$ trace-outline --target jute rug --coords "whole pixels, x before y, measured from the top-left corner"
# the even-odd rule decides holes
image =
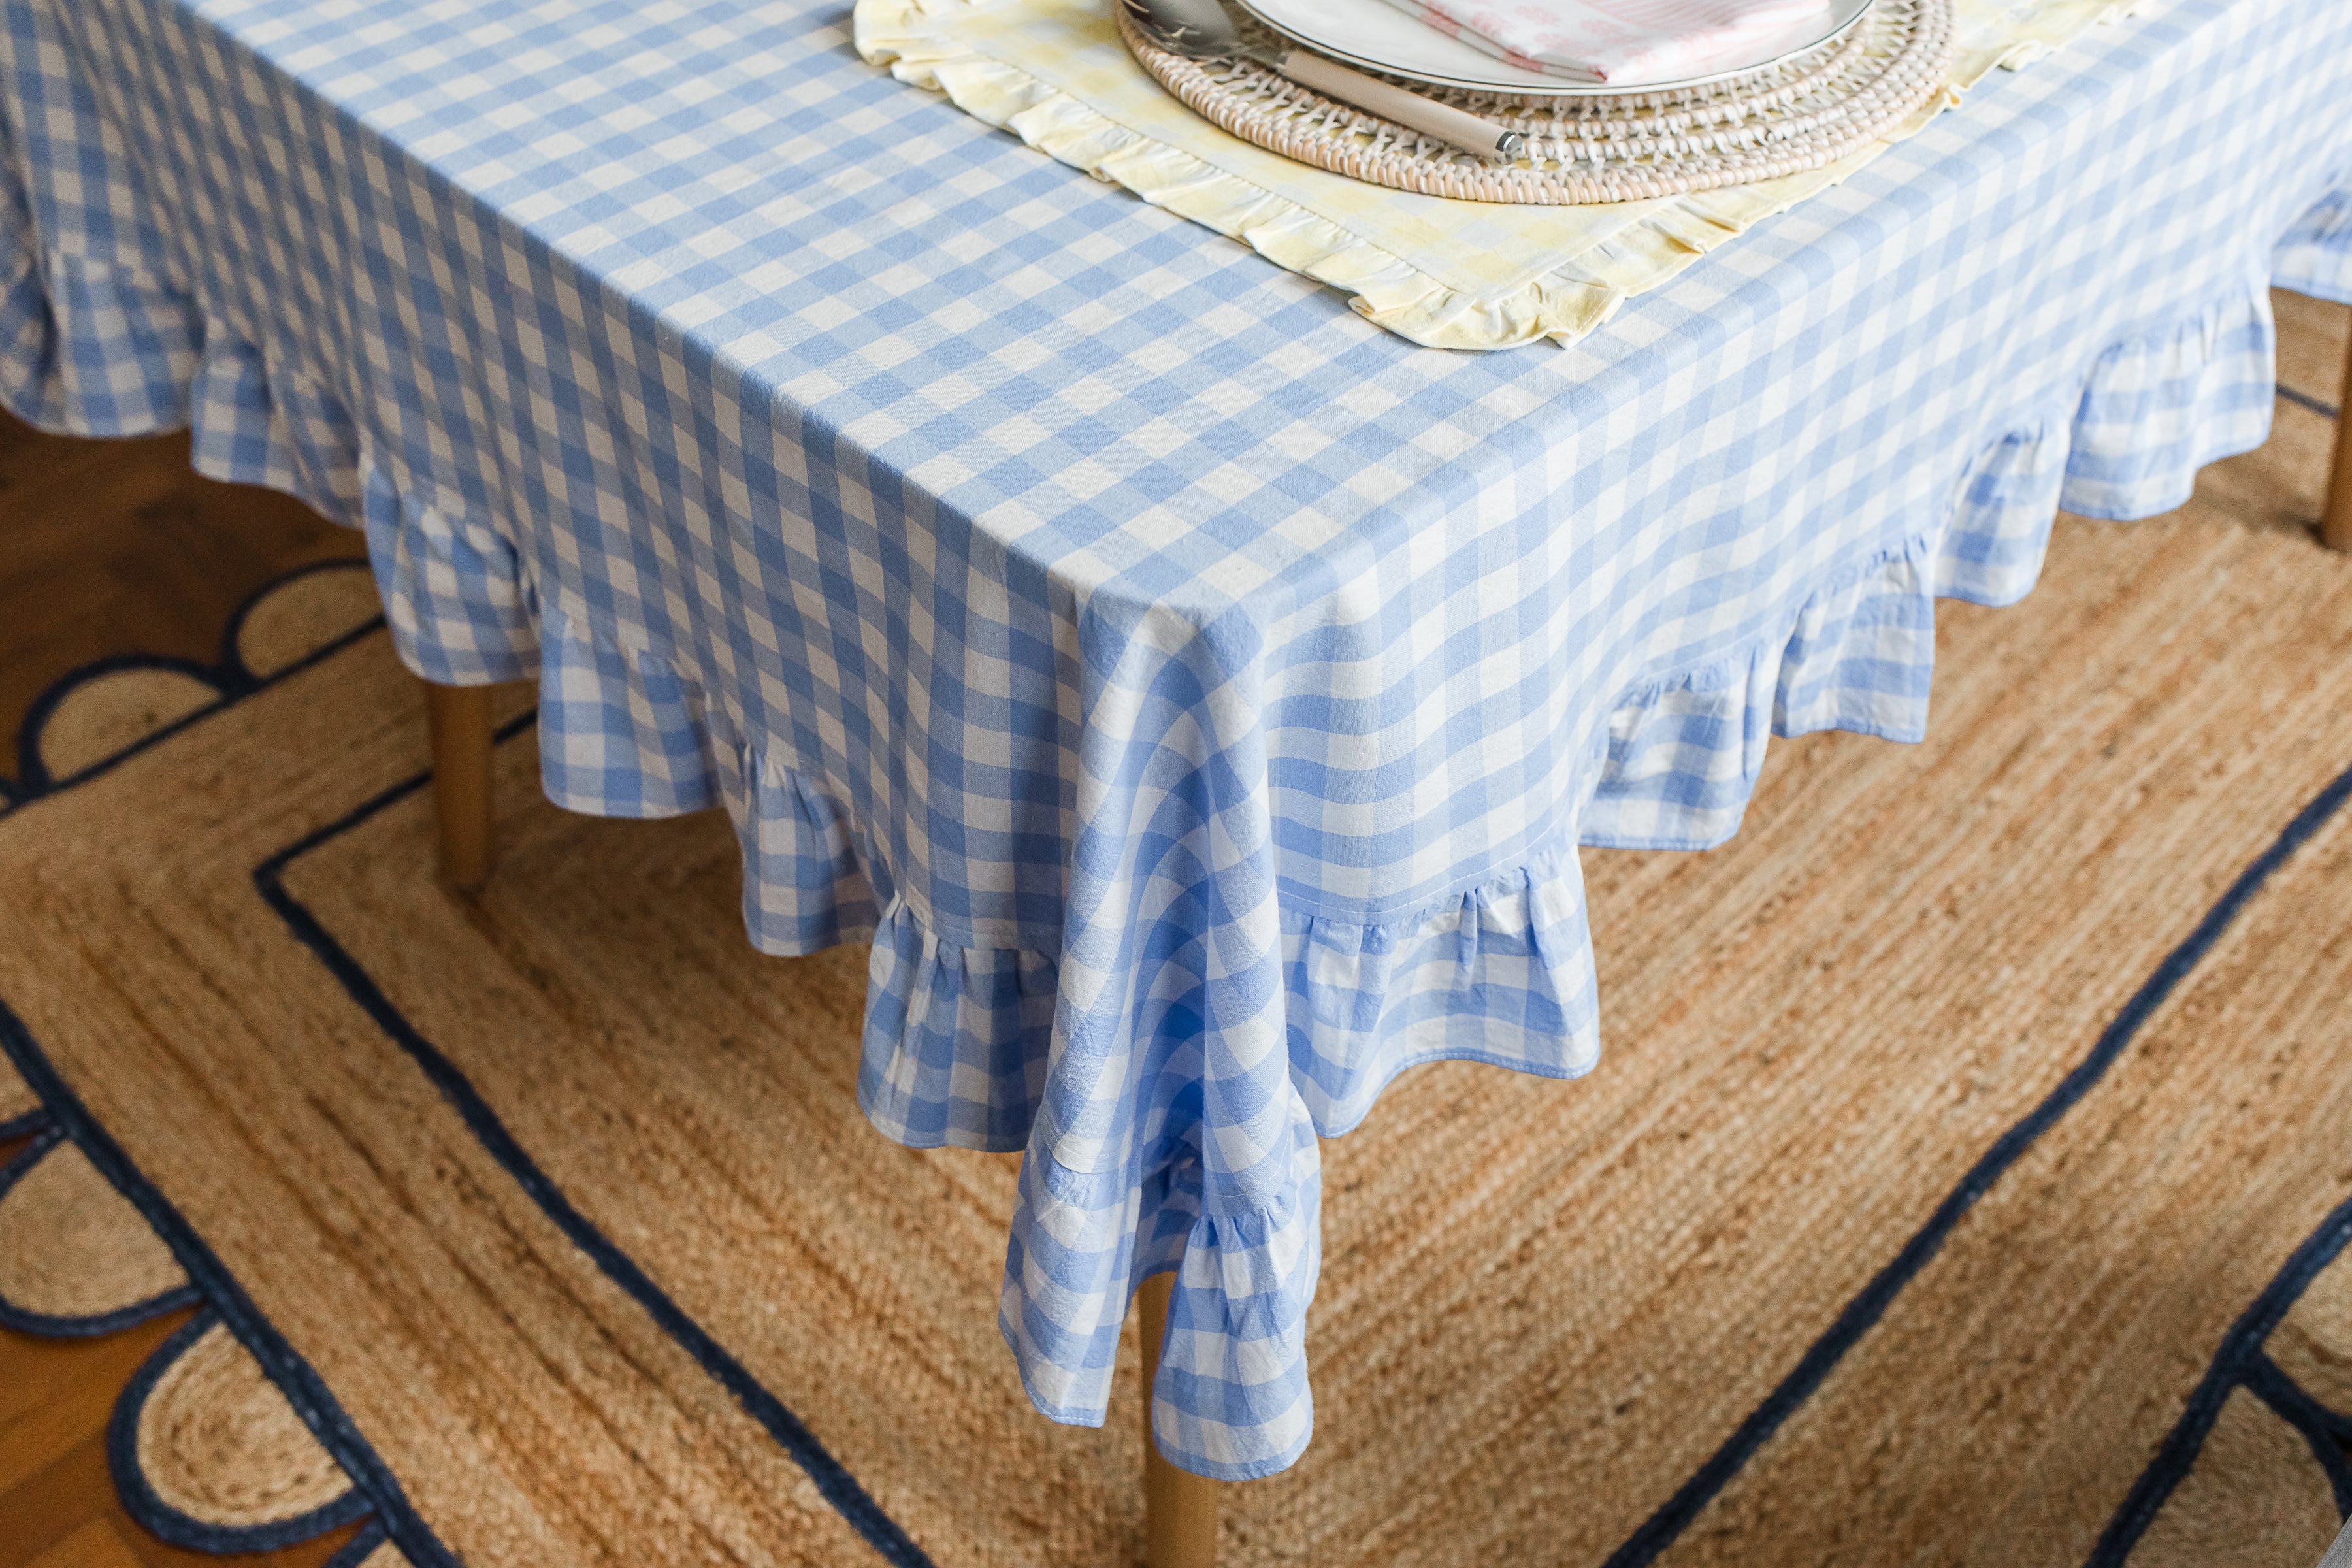
[[[2146,525],[2060,524],[2042,587],[2018,608],[1945,607],[1932,739],[1916,748],[1837,735],[1777,744],[1740,838],[1709,855],[1588,854],[1610,1047],[1601,1071],[1569,1084],[1454,1065],[1410,1073],[1328,1157],[1328,1260],[1310,1329],[1318,1435],[1295,1472],[1226,1492],[1229,1564],[2132,1564],[2154,1568],[2314,1564],[2352,1501],[2352,564],[2260,518],[2260,475],[2224,468],[2189,511]],[[0,1201],[0,1299],[18,1327],[99,1332],[175,1301],[202,1310],[124,1396],[115,1464],[134,1510],[174,1540],[236,1548],[364,1519],[352,1564],[1115,1564],[1139,1552],[1136,1390],[1102,1431],[1055,1427],[1029,1411],[992,1321],[1014,1170],[1009,1159],[895,1148],[862,1123],[852,1093],[863,954],[761,960],[740,934],[735,850],[722,819],[599,823],[541,804],[524,717],[500,749],[500,864],[478,903],[436,883],[417,694],[365,616],[365,579],[314,572],[261,603],[220,671],[116,669],[73,687],[39,717],[34,796],[0,818],[0,1116],[34,1139]]]

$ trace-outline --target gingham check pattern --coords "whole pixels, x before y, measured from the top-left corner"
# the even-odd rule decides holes
[[[1396,1071],[1444,1057],[1568,1076],[1595,1058],[1593,985],[1576,844],[1708,845],[1734,830],[1770,735],[1830,726],[1913,737],[1925,722],[1935,595],[2007,602],[2032,584],[2053,508],[2130,517],[2176,505],[2199,462],[2262,439],[2271,402],[2270,280],[2352,299],[2352,13],[2337,0],[2174,0],[1978,94],[1853,178],[1720,251],[1573,349],[1464,355],[1416,349],[1354,320],[1333,295],[1040,156],[855,59],[839,7],[782,0],[6,0],[0,152],[0,391],[28,419],[93,435],[192,425],[205,472],[278,485],[366,530],[401,654],[433,679],[541,679],[545,784],[562,805],[630,816],[725,804],[742,834],[749,929],[772,952],[875,936],[862,1096],[879,1126],[907,1142],[1025,1149],[1001,1317],[1033,1397],[1057,1418],[1098,1422],[1130,1289],[1161,1268],[1180,1280],[1152,1415],[1162,1449],[1191,1469],[1238,1479],[1288,1465],[1310,1429],[1302,1327],[1318,1261],[1318,1139],[1351,1125]]]

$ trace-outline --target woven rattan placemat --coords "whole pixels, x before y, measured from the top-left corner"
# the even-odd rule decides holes
[[[1482,160],[1244,60],[1193,60],[1153,46],[1119,10],[1120,35],[1143,67],[1190,109],[1237,137],[1291,159],[1388,187],[1456,199],[1532,205],[1583,205],[1656,198],[1787,176],[1825,167],[1874,142],[1926,103],[1947,81],[1956,47],[1953,0],[1879,0],[1862,21],[1832,44],[1751,75],[1692,89],[1552,99],[1402,84],[1525,134],[1529,154],[1512,165]],[[1278,50],[1287,43],[1236,9],[1244,36]]]

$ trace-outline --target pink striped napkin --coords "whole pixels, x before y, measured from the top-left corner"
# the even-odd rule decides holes
[[[1636,84],[1661,81],[1737,68],[1805,42],[1804,30],[1827,21],[1828,0],[1390,0],[1390,4],[1475,47],[1526,68],[1568,77]]]

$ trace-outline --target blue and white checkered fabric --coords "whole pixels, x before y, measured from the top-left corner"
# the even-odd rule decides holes
[[[2263,439],[2271,405],[2270,281],[2352,299],[2352,9],[2338,0],[2169,0],[1976,96],[1852,179],[1715,253],[1577,347],[1475,355],[1417,349],[1353,318],[1339,297],[1055,163],[856,61],[841,5],[769,0],[5,0],[0,142],[0,396],[45,427],[118,435],[191,423],[205,472],[278,486],[366,531],[402,656],[443,682],[539,677],[545,785],[566,806],[631,816],[726,805],[744,843],[746,921],[761,948],[785,953],[873,936],[861,1096],[877,1125],[908,1142],[1026,1150],[1001,1317],[1034,1401],[1057,1419],[1098,1422],[1130,1289],[1155,1269],[1179,1275],[1152,1415],[1162,1449],[1189,1469],[1239,1479],[1289,1465],[1309,1435],[1302,1322],[1318,1268],[1318,1138],[1350,1127],[1402,1068],[1453,1057],[1565,1077],[1595,1060],[1595,997],[1576,845],[1706,846],[1734,832],[1770,736],[1830,727],[1913,738],[1925,724],[1936,595],[2006,603],[2032,585],[2054,508],[2127,518],[2178,504],[2198,463]]]

